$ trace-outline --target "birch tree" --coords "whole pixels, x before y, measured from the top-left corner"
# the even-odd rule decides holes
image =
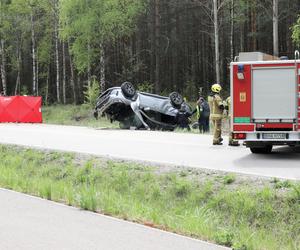
[[[63,64],[63,80],[62,78],[63,82],[62,80],[63,84],[63,103],[66,104],[66,55],[65,48],[65,44],[63,41],[62,46],[62,52],[63,60],[62,58]]]
[[[31,22],[31,32],[32,50],[32,64],[33,80],[32,84],[33,84],[32,88],[33,90],[33,94],[36,95],[36,85],[37,87],[36,78],[36,46],[35,29],[33,13],[33,6],[31,6],[30,20]]]
[[[74,104],[77,104],[78,103],[76,91],[75,77],[73,61],[70,49],[70,44],[69,39],[67,44],[68,46],[68,50],[70,66],[70,84],[72,88],[73,98]]]
[[[3,95],[7,95],[7,85],[6,58],[7,57],[6,52],[6,37],[8,32],[10,28],[10,24],[8,19],[8,7],[10,3],[9,1],[0,1],[0,67],[1,79]]]
[[[213,31],[214,51],[215,62],[214,60],[215,67],[215,79],[217,83],[220,83],[221,79],[220,72],[220,46],[219,35],[220,27],[219,18],[219,14],[222,9],[226,4],[230,3],[229,0],[210,0],[206,1],[198,0],[198,4],[204,9],[204,11],[209,19],[213,25]],[[192,0],[193,3],[196,0]]]
[[[291,19],[291,16],[295,11],[296,10],[296,14],[298,14],[297,9],[299,10],[300,6],[300,4],[290,0],[266,0],[266,1],[265,5],[263,2],[259,1],[258,0],[259,6],[264,12],[267,15],[268,19],[272,20],[273,27],[272,28],[273,34],[272,34],[273,55],[277,57],[280,55],[279,35],[282,36],[282,35],[279,31],[279,24],[287,19]],[[286,28],[286,30],[289,35],[288,39],[286,40],[290,40],[292,35],[291,33],[291,29],[290,28]]]
[[[55,46],[55,55],[56,73],[56,99],[57,103],[61,103],[60,84],[60,74],[59,47],[59,12],[58,1],[56,0],[51,0],[53,15],[54,34]]]
[[[123,36],[127,36],[132,33],[135,26],[135,18],[140,13],[144,6],[144,2],[140,0],[125,1],[115,0],[92,0],[88,2],[82,2],[82,0],[61,0],[60,5],[61,10],[60,21],[62,28],[61,37],[65,40],[72,39],[70,46],[70,49],[73,56],[76,67],[79,72],[84,72],[91,76],[90,69],[95,66],[95,63],[100,63],[100,73],[101,91],[104,91],[105,87],[105,56],[104,52],[106,43],[110,43]]]
[[[7,96],[7,86],[6,69],[6,61],[5,44],[5,40],[2,38],[0,41],[0,47],[1,63],[1,75],[2,83],[3,95]]]
[[[234,4],[234,0],[231,0],[230,7],[230,58],[232,62],[234,59],[234,18],[235,20],[234,13],[234,9],[235,5]]]

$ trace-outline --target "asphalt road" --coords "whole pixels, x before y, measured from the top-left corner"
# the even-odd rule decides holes
[[[19,124],[0,124],[0,143],[16,144],[42,148],[78,152],[125,159],[145,161],[168,164],[234,172],[255,175],[300,180],[300,148],[296,148],[282,147],[275,149],[275,152],[269,155],[252,155],[249,150],[244,147],[228,147],[226,141],[223,146],[211,146],[212,138],[208,135],[204,135],[181,133],[142,131],[114,130],[105,130],[89,128],[68,126]]]
[[[77,209],[52,202],[6,190],[0,189],[0,250],[52,250],[56,249],[63,250],[93,250],[97,249],[102,250],[206,250],[226,250],[227,248],[218,246],[201,241],[150,228],[140,225]]]

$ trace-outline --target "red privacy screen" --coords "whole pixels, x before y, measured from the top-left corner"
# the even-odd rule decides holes
[[[42,111],[41,113],[42,97],[22,96],[0,96],[0,122],[4,123],[8,122],[27,123],[42,123]]]

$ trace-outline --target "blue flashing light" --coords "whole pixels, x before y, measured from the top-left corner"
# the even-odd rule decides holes
[[[238,73],[244,73],[244,65],[238,65]]]

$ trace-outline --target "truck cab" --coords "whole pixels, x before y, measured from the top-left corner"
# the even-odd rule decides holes
[[[295,60],[282,60],[259,52],[245,53],[241,53],[237,61],[231,63],[230,69],[231,75],[232,117],[231,130],[234,139],[243,141],[245,146],[249,148],[252,153],[271,153],[273,146],[288,145],[295,146],[300,144],[300,68],[299,51],[295,51]]]

